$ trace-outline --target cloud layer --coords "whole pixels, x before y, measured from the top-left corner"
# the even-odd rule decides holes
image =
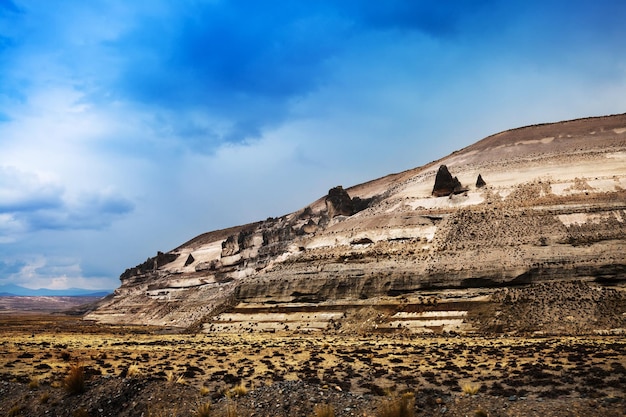
[[[385,2],[342,1],[164,0],[128,2],[123,0],[59,1],[53,6],[41,0],[5,0],[0,2],[0,284],[10,282],[29,286],[116,287],[119,273],[161,250],[167,250],[202,232],[283,214],[307,205],[337,184],[350,185],[423,164],[498,131],[517,126],[626,111],[626,27],[622,23],[626,5],[616,1],[477,1],[392,0]]]

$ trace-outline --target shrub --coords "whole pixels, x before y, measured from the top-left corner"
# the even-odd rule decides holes
[[[137,364],[133,364],[129,366],[127,370],[126,376],[130,378],[130,377],[139,376],[141,375],[141,371],[138,365]]]
[[[413,393],[404,393],[401,397],[394,399],[385,401],[379,409],[378,413],[378,417],[413,417],[414,413],[415,401]]]
[[[238,412],[236,404],[229,400],[226,404],[225,411],[225,416],[228,417],[239,417]]]
[[[64,380],[64,384],[63,385],[66,391],[70,394],[80,394],[86,391],[85,376],[83,367],[77,364],[73,364],[75,365],[71,365],[67,375]]]
[[[229,394],[234,397],[240,397],[244,396],[248,393],[248,389],[247,388],[243,382],[242,382],[230,390]]]
[[[211,415],[211,404],[207,402],[202,404],[198,406],[194,414],[194,416],[199,417],[210,417]]]
[[[177,375],[172,371],[167,371],[166,374],[166,380],[168,383],[185,384],[184,376],[183,374]]]
[[[60,354],[60,358],[65,361],[70,361],[71,357],[71,355],[69,351],[62,351]]]
[[[319,404],[314,407],[314,416],[317,417],[335,417],[335,414],[334,409],[331,405],[327,404]]]
[[[476,395],[481,387],[477,384],[469,383],[463,383],[465,384],[461,384],[461,389],[464,394],[469,395]]]

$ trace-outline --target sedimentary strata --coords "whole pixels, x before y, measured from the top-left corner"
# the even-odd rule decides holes
[[[155,324],[207,331],[323,331],[437,332],[514,331],[567,333],[620,332],[626,327],[626,309],[623,296],[626,277],[626,114],[527,127],[498,133],[428,165],[348,188],[338,187],[300,211],[256,223],[203,234],[165,254],[161,254],[123,273],[116,293],[86,318],[103,322]],[[525,311],[520,300],[534,299],[528,295],[563,282],[575,283],[592,303],[606,306],[598,309],[579,309],[567,315],[568,302],[559,303],[562,312],[550,314],[586,324],[556,327],[531,321],[516,327],[515,312]],[[499,292],[508,287],[518,292],[514,302],[503,303]]]

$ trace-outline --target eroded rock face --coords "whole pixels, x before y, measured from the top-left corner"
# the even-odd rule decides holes
[[[347,216],[351,216],[355,211],[352,199],[347,192],[342,186],[338,186],[329,190],[328,194],[325,200],[328,214],[330,218],[332,218],[340,215]]]
[[[544,294],[574,292],[586,300],[568,314],[566,301],[545,312],[575,323],[562,327],[547,326],[540,316],[519,323],[519,331],[575,332],[618,331],[626,326],[626,193],[626,115],[528,127],[494,135],[437,162],[440,167],[433,186],[433,166],[418,168],[344,190],[341,186],[298,212],[248,225],[207,233],[124,272],[115,296],[86,318],[106,322],[162,325],[208,331],[337,331],[384,331],[429,332],[497,331],[516,332],[516,316],[543,303]],[[469,183],[483,175],[491,181],[489,187],[463,189],[460,182]],[[500,295],[510,287],[514,303],[504,311],[507,298]],[[455,178],[446,166],[454,166]],[[582,320],[592,324],[575,325]]]
[[[449,171],[446,165],[441,165],[438,170],[436,175],[435,182],[432,192],[432,195],[436,197],[447,196],[453,194],[457,194],[466,191],[460,182],[457,177],[453,177]]]

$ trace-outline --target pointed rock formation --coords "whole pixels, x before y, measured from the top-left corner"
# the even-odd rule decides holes
[[[432,195],[436,197],[447,196],[453,194],[457,194],[468,190],[463,188],[460,182],[457,177],[454,177],[453,178],[446,165],[441,165],[436,175],[435,184],[433,188]]]
[[[485,186],[486,186],[486,182],[483,179],[481,175],[482,174],[479,174],[476,182],[476,186],[477,188],[481,188]]]

